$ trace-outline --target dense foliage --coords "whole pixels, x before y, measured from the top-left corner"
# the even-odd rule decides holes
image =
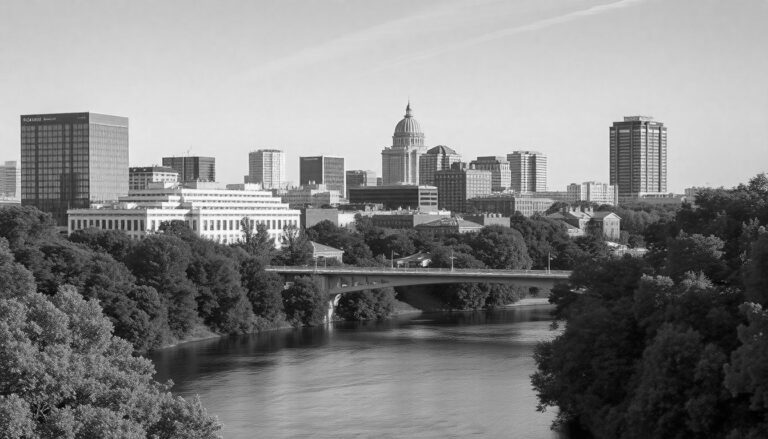
[[[652,252],[645,258],[607,259],[577,266],[567,285],[556,288],[552,295],[557,317],[568,322],[563,332],[553,340],[537,346],[535,357],[539,370],[531,377],[542,408],[559,406],[558,423],[582,428],[597,438],[712,438],[759,438],[768,436],[768,338],[768,313],[763,309],[768,303],[768,212],[768,179],[763,174],[732,190],[706,190],[696,199],[696,206],[685,205],[674,217],[662,218],[646,226],[642,236]]]
[[[286,324],[282,298],[282,282],[275,274],[264,272],[264,267],[274,259],[295,257],[300,262],[311,258],[311,246],[307,258],[306,238],[296,232],[293,246],[278,252],[265,229],[260,227],[239,245],[227,246],[200,238],[180,222],[163,223],[159,233],[140,241],[132,241],[123,232],[88,229],[75,232],[68,239],[58,235],[49,216],[29,207],[9,207],[0,210],[0,234],[8,240],[9,248],[15,259],[33,274],[38,291],[53,297],[61,285],[71,285],[86,299],[97,299],[114,326],[115,334],[131,342],[137,352],[142,353],[175,341],[210,331],[218,333],[245,333]]]
[[[113,325],[103,314],[96,300],[92,298],[87,300],[71,286],[60,286],[53,295],[38,293],[33,274],[15,261],[6,240],[0,238],[0,372],[0,437],[7,438],[113,437],[140,438],[215,438],[220,427],[216,419],[208,416],[197,400],[189,401],[170,395],[167,386],[153,381],[154,368],[149,360],[132,356],[133,348],[129,343],[113,335]]]

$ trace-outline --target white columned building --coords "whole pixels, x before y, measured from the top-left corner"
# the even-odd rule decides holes
[[[300,226],[300,211],[291,209],[269,191],[256,190],[256,185],[244,185],[242,190],[225,189],[215,183],[192,183],[184,185],[177,183],[151,183],[147,189],[130,191],[127,196],[120,197],[118,202],[106,205],[94,205],[88,209],[71,209],[67,211],[68,217],[67,225],[68,233],[87,228],[96,228],[108,230],[121,230],[133,239],[142,239],[147,235],[156,233],[163,222],[177,220],[184,221],[193,232],[204,238],[227,244],[241,241],[243,237],[240,221],[247,217],[249,228],[255,232],[257,224],[264,224],[270,236],[279,244],[285,227]]]
[[[401,183],[406,184],[419,184],[419,157],[427,151],[424,142],[425,136],[417,120],[413,117],[410,103],[407,104],[405,117],[396,125],[393,137],[393,145],[382,150],[382,175],[383,185],[388,185]]]

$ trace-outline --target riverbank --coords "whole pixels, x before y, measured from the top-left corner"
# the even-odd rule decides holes
[[[505,305],[503,308],[508,308],[521,307],[532,306],[551,305],[548,297],[526,297],[514,303]]]

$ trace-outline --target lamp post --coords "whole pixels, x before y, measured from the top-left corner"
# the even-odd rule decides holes
[[[551,256],[550,252],[548,252],[547,265],[547,273],[550,273],[551,269]]]
[[[451,260],[451,271],[454,271],[454,260],[455,258],[453,248],[451,251],[451,255],[449,259]]]

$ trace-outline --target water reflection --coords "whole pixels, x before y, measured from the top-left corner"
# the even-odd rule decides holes
[[[532,349],[538,341],[552,337],[548,307],[531,307],[491,313],[420,314],[384,322],[342,323],[332,329],[313,328],[203,341],[161,351],[153,357],[161,380],[171,378],[176,383],[175,390],[184,395],[199,394],[205,406],[225,423],[225,437],[461,437],[467,436],[552,438],[557,436],[548,429],[554,414],[534,412],[536,402],[528,377],[533,372]]]

